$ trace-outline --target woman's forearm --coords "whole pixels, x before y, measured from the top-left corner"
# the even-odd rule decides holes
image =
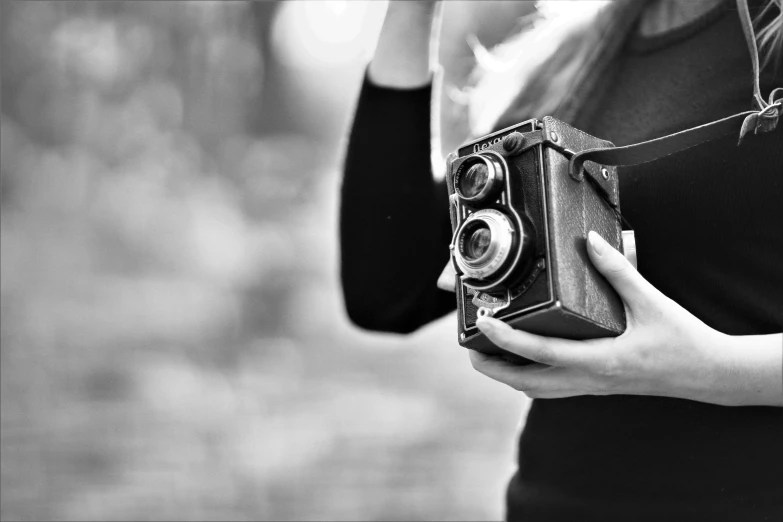
[[[721,369],[713,386],[715,395],[711,402],[719,404],[735,406],[783,406],[783,334],[771,334],[767,335],[739,336],[725,336],[723,350],[719,351],[723,354]]]
[[[430,82],[434,64],[437,58],[437,44],[440,21],[440,3],[433,0],[417,0],[413,1],[390,1],[374,56],[369,66],[369,78],[378,85],[397,88],[412,88],[424,86]]]
[[[358,326],[373,330],[407,333],[452,310],[455,305],[454,294],[437,289],[436,282],[449,257],[448,245],[451,237],[446,186],[443,181],[434,182],[431,166],[431,89],[429,85],[416,89],[393,89],[380,87],[367,80],[362,87],[346,152],[340,211],[340,252],[341,276],[346,308],[349,318]]]

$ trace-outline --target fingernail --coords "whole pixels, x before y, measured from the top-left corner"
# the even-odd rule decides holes
[[[590,231],[588,235],[588,241],[593,251],[596,255],[601,256],[605,251],[607,244],[605,240],[597,233],[594,231]]]

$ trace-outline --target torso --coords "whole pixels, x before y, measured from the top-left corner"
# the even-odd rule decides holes
[[[587,397],[534,401],[520,444],[520,471],[509,488],[509,518],[533,522],[540,520],[777,520],[783,511],[781,466],[783,462],[783,416],[778,408],[755,407],[729,408],[670,398],[629,396]],[[738,149],[735,134],[648,164],[620,169],[622,212],[635,228],[640,272],[659,289],[715,329],[734,335],[783,332],[783,124],[773,133],[753,136]],[[751,65],[735,10],[715,10],[673,31],[643,39],[634,37],[593,94],[596,103],[572,123],[589,133],[622,145],[642,141],[711,121],[751,108]],[[767,73],[762,82],[764,93],[783,82]]]
[[[640,17],[638,25],[638,33],[644,37],[649,37],[663,34],[675,29],[685,26],[724,3],[726,0],[653,0],[645,7]]]

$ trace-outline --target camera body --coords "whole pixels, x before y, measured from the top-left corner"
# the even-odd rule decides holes
[[[616,168],[587,162],[576,171],[568,163],[574,153],[593,148],[614,146],[609,142],[593,137],[551,117],[540,120],[529,120],[488,135],[466,144],[448,156],[447,181],[452,228],[451,261],[457,276],[456,284],[459,344],[481,352],[499,354],[523,364],[528,361],[498,348],[477,329],[475,320],[482,315],[493,316],[519,329],[542,335],[576,339],[584,339],[619,335],[626,329],[623,303],[610,285],[597,271],[588,258],[586,239],[589,230],[597,231],[612,247],[622,251],[622,228],[619,221],[619,199]]]

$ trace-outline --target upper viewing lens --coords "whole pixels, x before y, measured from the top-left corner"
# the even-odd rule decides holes
[[[460,179],[459,188],[461,194],[467,198],[472,198],[478,195],[483,190],[487,183],[488,179],[488,168],[482,161],[481,163],[477,163],[470,167]]]

